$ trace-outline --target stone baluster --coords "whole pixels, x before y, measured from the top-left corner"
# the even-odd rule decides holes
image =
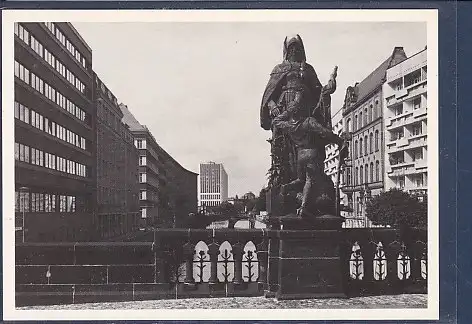
[[[242,274],[242,260],[244,252],[244,248],[242,244],[239,241],[235,244],[234,244],[232,248],[234,261],[234,281],[233,279],[234,284],[239,284],[243,283]]]
[[[257,257],[259,265],[259,275],[258,279],[259,289],[266,289],[267,281],[267,274],[268,252],[268,248],[267,239],[263,239],[256,247],[257,249],[256,254],[257,252]]]
[[[186,284],[190,285],[195,284],[195,281],[193,275],[193,261],[195,250],[195,245],[191,242],[187,242],[183,247],[183,251],[185,260],[186,268],[186,276],[184,282]]]
[[[218,257],[219,253],[220,253],[219,249],[219,245],[213,241],[212,243],[208,245],[208,252],[210,259],[210,277],[209,282],[210,284],[214,284],[218,283],[217,269]]]

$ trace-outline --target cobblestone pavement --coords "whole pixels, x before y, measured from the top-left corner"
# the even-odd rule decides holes
[[[291,309],[301,308],[322,309],[343,308],[356,309],[397,308],[427,308],[427,294],[406,294],[404,295],[388,295],[364,297],[359,297],[343,299],[339,298],[323,299],[288,300],[278,301],[272,298],[258,297],[209,298],[203,298],[141,301],[123,302],[97,303],[66,305],[23,307],[16,308],[20,310],[81,310],[85,309],[89,310],[112,309],[128,310],[139,309],[219,309],[238,308],[253,309],[276,308]]]

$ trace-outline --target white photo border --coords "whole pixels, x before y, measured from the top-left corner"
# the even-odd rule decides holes
[[[438,119],[439,114],[438,87],[438,9],[416,10],[409,9],[399,10],[382,9],[350,10],[316,10],[311,10],[2,10],[2,136],[3,152],[2,156],[3,178],[3,313],[4,320],[122,320],[128,319],[141,320],[276,320],[409,320],[413,319],[434,320],[439,318],[439,138]],[[427,308],[413,309],[271,309],[270,312],[256,309],[231,309],[217,310],[201,309],[179,310],[160,309],[138,310],[21,310],[15,309],[15,265],[14,184],[14,115],[13,111],[14,93],[14,23],[23,21],[102,22],[276,22],[425,22],[427,26],[428,94],[428,271],[428,299]]]

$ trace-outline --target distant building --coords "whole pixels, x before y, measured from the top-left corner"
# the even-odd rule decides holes
[[[427,48],[398,64],[390,67],[387,71],[387,79],[384,85],[384,96],[385,100],[384,111],[386,140],[385,161],[385,189],[399,188],[424,198],[427,194],[427,166],[428,162],[427,156]]]
[[[97,227],[102,238],[109,238],[127,233],[137,229],[137,223],[139,215],[138,151],[133,142],[133,136],[128,126],[122,122],[123,114],[118,104],[117,99],[102,81],[94,73],[95,85],[95,101],[97,117],[97,125],[96,129],[97,137],[97,186],[96,190],[97,198]]]
[[[334,185],[336,186],[338,173],[339,155],[339,149],[338,145],[334,144],[328,144],[325,148],[325,152],[324,171],[332,180]],[[342,110],[340,110],[332,117],[333,132],[339,136],[344,131],[343,124],[342,114]],[[344,177],[340,175],[339,182],[340,192],[340,196],[341,202],[345,202],[344,201],[345,194],[341,191],[344,184]],[[344,212],[341,213],[344,214]]]
[[[223,164],[218,164],[214,162],[200,163],[199,187],[198,202],[199,206],[217,206],[228,199],[228,176],[224,168]]]
[[[17,241],[51,241],[66,240],[73,241],[93,239],[95,199],[95,114],[93,102],[92,51],[70,23],[14,23],[14,59],[15,171],[15,216]]]
[[[350,155],[346,162],[345,176],[346,182],[343,187],[343,191],[346,195],[349,208],[353,211],[349,216],[358,220],[361,226],[370,226],[370,222],[366,216],[365,209],[366,203],[371,197],[380,193],[384,188],[383,170],[384,162],[384,149],[383,102],[383,84],[386,79],[386,73],[389,68],[406,59],[406,55],[402,47],[395,47],[391,55],[361,82],[347,88],[343,110],[343,124],[346,131],[353,134],[349,144],[350,148]]]
[[[124,121],[128,124],[133,135],[135,145],[139,151],[139,167],[140,199],[141,226],[148,225],[163,227],[177,227],[185,223],[185,219],[189,213],[195,213],[197,209],[197,174],[185,169],[176,161],[159,145],[154,137],[146,126],[140,124],[130,111],[126,105],[120,103],[120,107],[124,115]]]

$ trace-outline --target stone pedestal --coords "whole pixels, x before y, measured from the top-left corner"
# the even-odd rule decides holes
[[[342,218],[326,215],[310,221],[301,219],[295,216],[278,217],[278,225],[273,224],[273,229],[280,228],[276,230],[278,238],[270,240],[278,243],[278,251],[269,250],[268,289],[265,296],[272,296],[275,292],[275,298],[280,299],[323,298],[346,297],[344,290],[341,257],[340,252]]]
[[[321,298],[342,297],[346,297],[343,287],[342,268],[339,241],[340,243],[339,231],[335,230],[280,230],[279,235],[280,239],[278,265],[278,288],[276,296],[279,299]]]

